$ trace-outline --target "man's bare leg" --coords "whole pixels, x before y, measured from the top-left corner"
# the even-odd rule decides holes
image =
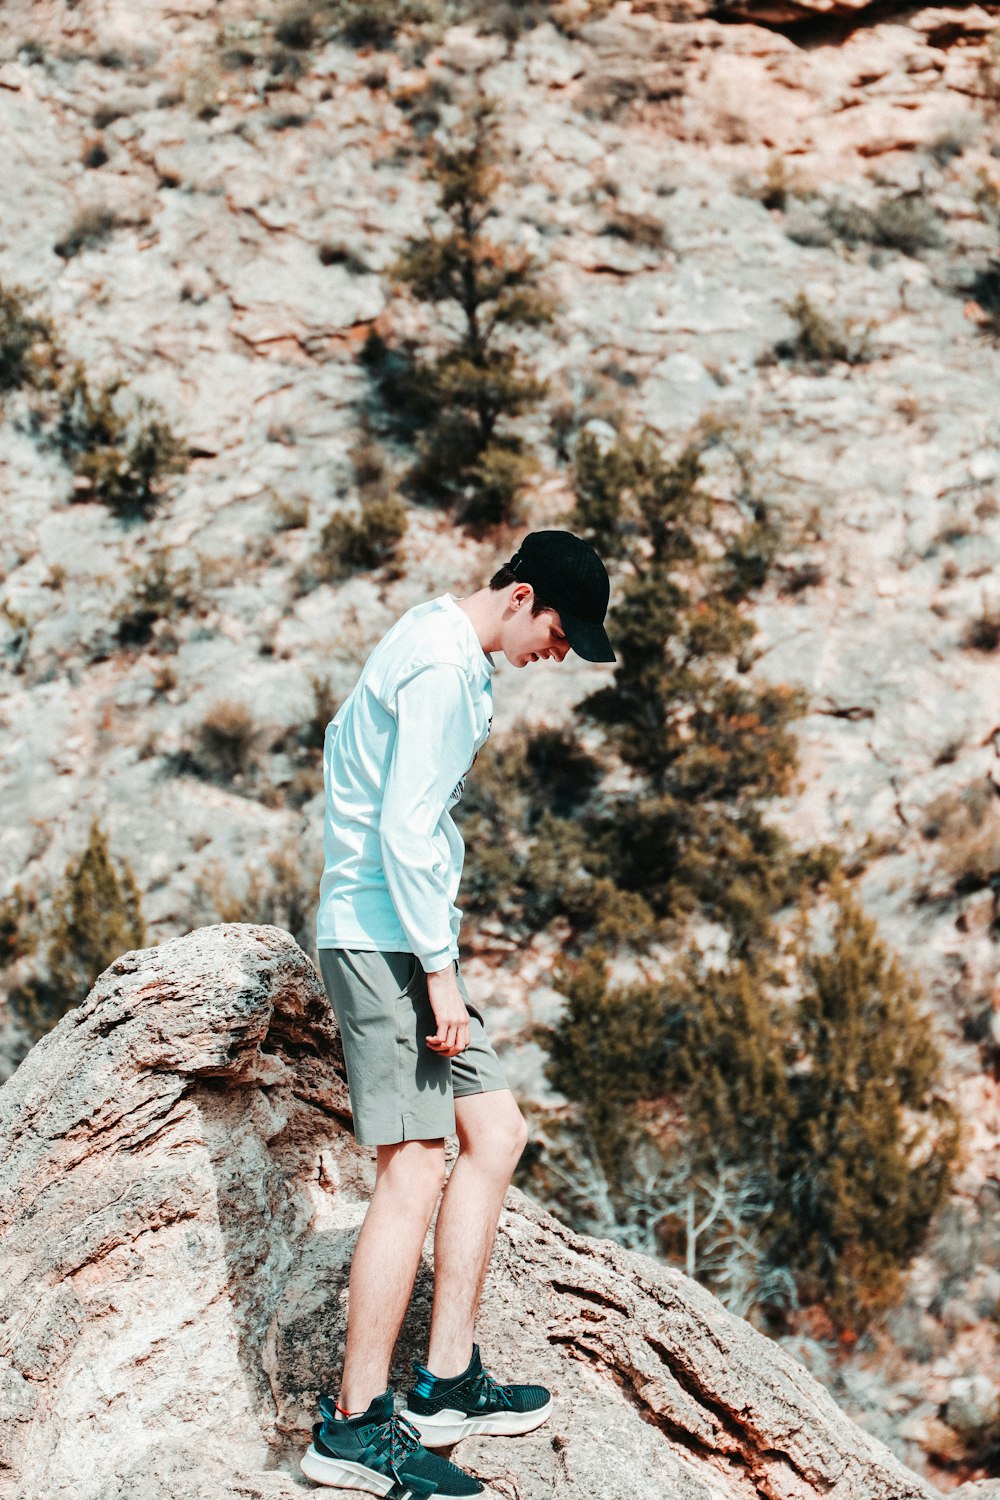
[[[460,1150],[445,1189],[437,1221],[434,1246],[435,1286],[427,1366],[436,1377],[447,1378],[464,1372],[471,1360],[475,1319],[505,1193],[526,1141],[526,1126],[511,1091],[504,1090],[455,1099],[455,1111]]]
[[[445,1177],[443,1140],[405,1142],[378,1147],[376,1184],[355,1249],[350,1274],[347,1344],[339,1406],[350,1413],[361,1413],[387,1388],[392,1354],[412,1292],[424,1240]]]

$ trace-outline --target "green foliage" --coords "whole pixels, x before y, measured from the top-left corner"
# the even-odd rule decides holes
[[[52,422],[51,435],[61,456],[75,474],[74,497],[99,500],[120,516],[150,515],[162,497],[169,477],[185,471],[187,463],[186,447],[161,418],[152,403],[139,400],[126,415],[121,410],[122,379],[112,380],[94,388],[80,362],[68,367],[50,320],[29,312],[31,295],[19,287],[0,286],[0,394],[21,387],[33,387],[44,394],[34,415],[38,426]],[[85,238],[60,253],[75,254]],[[92,223],[87,233],[97,233]]]
[[[827,367],[838,362],[853,364],[865,363],[872,358],[870,337],[871,323],[859,331],[855,321],[837,322],[827,318],[817,309],[803,291],[783,307],[797,325],[794,338],[778,341],[773,351],[778,358],[811,366]]]
[[[508,337],[517,328],[539,328],[552,321],[552,306],[538,289],[536,268],[530,256],[492,241],[485,231],[501,179],[498,125],[494,104],[480,100],[467,112],[450,143],[431,147],[429,174],[451,226],[443,233],[432,232],[411,243],[394,270],[398,280],[420,301],[456,306],[463,326],[454,344],[429,359],[416,352],[391,349],[377,336],[367,345],[364,357],[387,409],[393,414],[399,431],[416,440],[419,456],[408,478],[411,490],[432,503],[456,503],[464,520],[481,525],[511,521],[534,458],[510,423],[539,403],[546,385],[528,369]]]
[[[467,845],[463,879],[463,904],[470,912],[493,915],[536,931],[557,918],[568,919],[575,927],[610,941],[634,945],[651,937],[654,922],[646,904],[617,889],[603,874],[605,860],[592,841],[588,824],[581,825],[574,817],[598,788],[601,765],[565,731],[541,728],[503,742],[492,741],[483,748],[456,812]]]
[[[44,971],[11,994],[12,1007],[35,1039],[45,1033],[69,1010],[82,1002],[98,977],[123,952],[144,946],[146,935],[139,890],[128,860],[122,860],[117,869],[111,857],[108,840],[96,819],[91,826],[87,844],[80,856],[68,862],[63,883],[54,894],[51,914],[41,931],[40,942],[44,949]]]
[[[324,30],[357,47],[385,48],[392,45],[400,31],[412,27],[430,27],[434,33],[450,25],[464,22],[474,24],[477,30],[498,33],[512,42],[525,31],[549,19],[551,7],[546,0],[404,0],[322,0],[310,7]]]
[[[697,913],[723,924],[738,952],[771,942],[774,913],[797,902],[801,885],[829,875],[828,858],[802,859],[763,817],[762,804],[787,790],[796,759],[790,724],[805,704],[802,696],[769,684],[754,684],[745,671],[754,632],[744,602],[767,573],[777,545],[777,531],[752,484],[752,462],[724,433],[712,432],[671,460],[649,433],[604,447],[584,433],[575,453],[577,506],[569,522],[618,567],[618,598],[609,626],[619,658],[613,682],[584,701],[581,712],[602,727],[603,742],[629,764],[635,778],[628,792],[610,795],[599,786],[607,765],[564,738],[543,748],[539,737],[486,747],[459,812],[465,828],[467,860],[463,893],[470,908],[536,930],[554,921],[566,922],[575,937],[640,950],[657,937],[676,937]],[[712,499],[702,481],[710,447],[734,459],[739,518]],[[550,776],[562,757],[571,767],[561,784],[572,789],[572,801],[563,800]],[[571,760],[585,756],[592,769],[586,776]]]
[[[62,455],[77,476],[77,494],[103,503],[119,515],[150,515],[162,499],[166,479],[187,469],[186,448],[147,403],[139,403],[130,419],[121,415],[114,401],[123,383],[114,379],[93,391],[83,366],[78,363],[59,387],[56,439]]]
[[[546,1037],[551,1082],[578,1105],[613,1192],[627,1191],[628,1151],[645,1128],[636,1105],[670,1104],[686,1123],[682,1149],[699,1171],[735,1170],[761,1193],[769,1212],[759,1226],[768,1262],[794,1271],[803,1298],[824,1302],[843,1326],[862,1327],[896,1293],[900,1269],[915,1252],[947,1189],[958,1146],[957,1117],[937,1092],[941,1061],[921,1010],[918,985],[902,972],[843,882],[833,888],[833,933],[828,946],[811,943],[805,922],[797,949],[798,999],[785,998],[782,977],[753,959],[707,971],[694,955],[671,983],[609,988],[602,955],[592,952],[561,980],[568,1004],[557,1026]]]
[[[51,363],[55,341],[51,322],[46,318],[33,314],[29,310],[33,295],[20,286],[5,286],[0,282],[0,393],[26,386],[46,385],[51,379]]]
[[[544,1036],[550,1060],[546,1072],[552,1085],[578,1102],[602,1166],[609,1176],[615,1177],[614,1165],[629,1135],[637,1129],[630,1107],[640,1100],[661,1094],[671,1078],[677,1026],[681,1014],[669,986],[641,983],[614,990],[607,988],[605,958],[600,950],[592,949],[579,962],[564,967],[557,977],[557,985],[567,1000],[557,1028]]]
[[[361,512],[357,519],[339,513],[332,516],[322,530],[317,558],[318,573],[327,581],[339,580],[357,571],[376,569],[393,563],[397,555],[398,544],[405,534],[407,523],[406,509],[401,501],[391,498],[362,501]]]
[[[355,517],[339,512],[330,517],[323,528],[315,561],[316,574],[325,581],[338,581],[356,571],[384,568],[390,570],[390,576],[399,576],[399,546],[406,532],[408,521],[405,505],[397,497],[383,452],[372,440],[366,428],[359,444],[352,453],[359,498],[359,514]]]
[[[796,1065],[790,1077],[794,1107],[783,1175],[785,1219],[776,1226],[776,1252],[795,1266],[806,1294],[825,1297],[843,1322],[862,1321],[896,1293],[899,1269],[916,1250],[932,1216],[946,1196],[958,1146],[958,1120],[937,1089],[942,1057],[928,1030],[916,981],[903,973],[847,886],[836,886],[833,943],[828,952],[804,947],[799,957],[806,983],[797,1014]]]
[[[746,673],[754,631],[745,603],[767,575],[779,538],[763,500],[754,491],[747,457],[736,453],[738,521],[714,503],[703,483],[709,449],[729,442],[715,431],[669,460],[651,434],[623,438],[607,448],[585,432],[575,448],[576,507],[569,520],[606,557],[619,562],[618,601],[609,628],[619,659],[613,682],[585,699],[581,712],[602,726],[607,740],[643,780],[630,796],[618,798],[591,831],[593,847],[605,855],[604,871],[621,889],[641,897],[656,916],[677,918],[698,909],[729,926],[740,944],[767,934],[774,912],[795,892],[788,842],[762,819],[759,805],[787,790],[797,757],[790,724],[804,708],[803,696],[780,686],[754,683]]]
[[[143,645],[151,639],[154,628],[161,620],[169,621],[190,612],[196,603],[196,584],[193,569],[172,567],[167,549],[154,551],[147,563],[133,565],[130,570],[130,586],[128,594],[113,613],[118,640],[125,645]]]

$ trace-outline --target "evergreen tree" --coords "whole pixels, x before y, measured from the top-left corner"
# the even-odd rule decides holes
[[[52,911],[43,940],[45,971],[11,996],[13,1006],[36,1038],[50,1029],[69,1010],[82,1002],[100,974],[123,952],[143,946],[146,934],[138,886],[127,859],[116,869],[110,854],[108,840],[95,818],[91,826],[87,844],[80,856],[67,862],[64,881],[54,895]]]
[[[519,492],[537,460],[511,422],[534,407],[545,393],[545,383],[528,369],[509,336],[517,329],[541,327],[552,320],[552,308],[537,288],[537,268],[529,255],[494,242],[486,232],[501,179],[499,134],[495,104],[480,99],[465,115],[451,142],[432,146],[429,171],[450,224],[445,233],[432,232],[412,242],[395,267],[396,278],[418,299],[435,305],[452,304],[459,312],[461,331],[453,343],[431,359],[391,349],[375,335],[367,343],[364,356],[387,403],[417,442],[419,457],[408,478],[413,493],[439,503],[456,503],[463,520],[482,525],[512,520]]]
[[[796,1267],[806,1294],[826,1298],[845,1322],[859,1321],[894,1296],[901,1267],[915,1253],[932,1215],[945,1198],[958,1148],[958,1118],[938,1091],[942,1060],[922,1010],[919,984],[902,970],[845,884],[834,886],[835,919],[832,945],[827,953],[808,948],[803,937],[799,961],[807,983],[797,1011],[796,1054],[789,1078],[793,1109],[782,1182],[783,1211],[777,1224],[774,1251]]]
[[[796,947],[799,998],[789,1000],[783,976],[743,960],[707,973],[694,957],[671,985],[610,987],[598,953],[562,982],[568,1003],[556,1027],[545,1036],[551,1082],[579,1106],[584,1135],[607,1181],[609,1198],[627,1220],[641,1163],[659,1148],[657,1118],[679,1121],[680,1138],[662,1152],[664,1181],[673,1158],[684,1158],[691,1181],[739,1183],[767,1212],[755,1215],[753,1282],[766,1288],[790,1269],[805,1300],[823,1302],[843,1327],[861,1328],[894,1297],[902,1269],[917,1250],[933,1214],[946,1197],[959,1143],[956,1114],[938,1093],[941,1059],[921,1010],[918,984],[898,967],[845,883],[833,883],[834,931],[827,951],[811,943],[805,924]],[[689,1250],[675,1224],[673,1250],[683,1257]]]
[[[638,792],[617,801],[594,835],[594,847],[604,849],[620,886],[642,895],[658,915],[679,918],[697,909],[728,927],[739,950],[768,940],[773,915],[794,893],[800,875],[786,839],[763,819],[762,804],[787,790],[797,759],[790,724],[804,709],[804,697],[786,688],[754,682],[745,673],[752,659],[753,623],[745,608],[752,592],[764,580],[779,537],[762,500],[745,487],[739,521],[723,518],[703,483],[705,450],[721,436],[709,434],[670,461],[652,434],[624,437],[606,449],[585,432],[575,450],[576,507],[570,522],[619,566],[618,601],[609,626],[619,660],[612,682],[585,700],[581,711],[603,727],[607,740],[641,777]]]

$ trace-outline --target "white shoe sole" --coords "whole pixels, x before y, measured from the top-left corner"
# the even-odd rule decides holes
[[[467,1417],[461,1410],[445,1409],[432,1415],[425,1415],[405,1410],[400,1415],[418,1431],[423,1446],[429,1449],[449,1446],[468,1436],[479,1435],[511,1436],[522,1435],[533,1430],[547,1420],[552,1410],[553,1403],[551,1397],[546,1405],[532,1412],[520,1413],[505,1411],[482,1417]]]
[[[311,1444],[300,1462],[300,1467],[305,1475],[319,1484],[362,1491],[382,1496],[388,1495],[396,1483],[391,1477],[381,1475],[366,1466],[346,1460],[328,1457],[319,1453]],[[410,1500],[413,1491],[406,1489],[405,1493],[399,1496],[399,1500]]]

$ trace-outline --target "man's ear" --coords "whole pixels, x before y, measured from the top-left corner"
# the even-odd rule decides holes
[[[513,589],[510,598],[510,606],[515,609],[520,607],[521,604],[529,600],[533,597],[533,590],[530,584],[524,583],[517,583]]]

